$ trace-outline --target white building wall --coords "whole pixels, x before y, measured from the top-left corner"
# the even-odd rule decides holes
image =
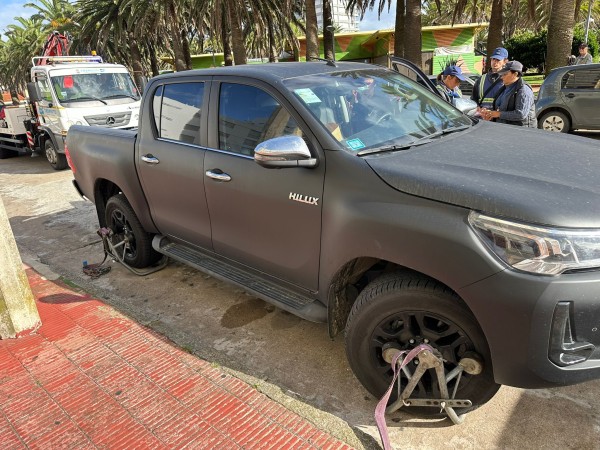
[[[354,16],[348,16],[346,13],[346,0],[330,0],[332,12],[332,18],[334,25],[340,28],[344,31],[358,31],[358,14],[354,14]],[[316,0],[315,3],[317,15],[318,28],[322,30],[323,24],[323,0]]]

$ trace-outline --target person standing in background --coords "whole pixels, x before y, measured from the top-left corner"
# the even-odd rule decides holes
[[[491,109],[495,97],[502,85],[498,72],[508,61],[508,51],[502,47],[498,47],[493,52],[491,56],[491,69],[488,73],[484,74],[476,81],[472,92],[471,99],[477,103],[480,109],[481,108]]]
[[[444,99],[450,103],[452,103],[452,98],[462,98],[462,93],[459,88],[461,81],[465,81],[465,77],[462,73],[461,68],[455,65],[451,65],[447,67],[437,76],[436,87]]]
[[[590,53],[588,53],[588,45],[585,43],[581,43],[579,46],[579,56],[576,57],[574,65],[587,64],[591,64],[592,62],[592,57]]]
[[[532,88],[522,79],[523,65],[518,61],[509,61],[498,73],[502,80],[502,86],[495,99],[491,110],[486,108],[480,110],[481,117],[485,120],[514,125],[535,128],[537,127],[537,122],[535,110],[534,96]]]

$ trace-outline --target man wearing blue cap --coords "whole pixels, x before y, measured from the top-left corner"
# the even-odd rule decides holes
[[[438,75],[437,80],[436,87],[440,92],[445,100],[452,103],[452,98],[461,98],[462,94],[459,88],[460,82],[466,79],[462,72],[461,68],[455,65],[448,65],[443,72]]]
[[[476,82],[473,88],[471,99],[477,103],[479,107],[489,109],[492,107],[494,99],[503,85],[497,72],[508,62],[508,51],[502,47],[498,47],[493,52],[491,56],[491,71],[482,75]]]

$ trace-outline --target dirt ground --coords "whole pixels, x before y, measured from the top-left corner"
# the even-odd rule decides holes
[[[109,273],[93,280],[82,273],[82,262],[96,263],[103,259],[101,240],[96,234],[97,222],[93,205],[80,198],[71,184],[71,171],[54,171],[43,158],[20,157],[0,161],[0,191],[22,258],[41,270],[49,269],[48,277],[58,274],[62,280],[91,293],[125,314],[167,336],[181,347],[209,361],[237,372],[285,404],[293,402],[303,405],[303,414],[317,423],[325,416],[331,416],[332,432],[356,447],[377,448],[377,433],[373,417],[376,401],[355,379],[346,361],[342,337],[330,340],[326,325],[306,322],[224,283],[173,261],[162,271],[143,277],[136,276],[114,262]],[[397,448],[407,449],[440,448],[475,449],[486,448],[559,448],[600,449],[600,413],[594,403],[600,396],[600,380],[574,386],[554,389],[526,390],[505,387],[485,406],[467,415],[464,424],[453,426],[449,420],[416,419],[401,411],[388,419],[392,441]]]

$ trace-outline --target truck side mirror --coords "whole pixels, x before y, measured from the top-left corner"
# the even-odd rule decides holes
[[[465,114],[470,115],[477,111],[477,103],[470,99],[466,98],[452,98],[452,105],[459,110]]]
[[[256,146],[254,154],[254,159],[259,165],[272,168],[295,167],[315,167],[319,161],[315,158],[313,158],[305,141],[299,136],[290,135],[273,138],[265,141]]]
[[[42,98],[41,91],[40,93],[39,86],[34,82],[28,82],[27,85],[27,89],[30,101],[33,102],[39,102]]]

